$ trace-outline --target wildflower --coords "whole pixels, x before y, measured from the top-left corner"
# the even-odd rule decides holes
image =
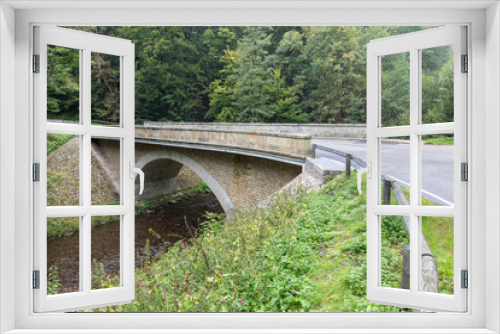
[[[240,300],[241,305],[244,305],[244,301],[245,300],[241,299]]]
[[[209,292],[209,290],[210,289],[206,288],[206,291]]]

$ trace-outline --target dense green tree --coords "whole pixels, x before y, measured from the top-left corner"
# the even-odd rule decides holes
[[[72,27],[89,32],[128,39],[136,45],[136,120],[246,122],[293,122],[364,123],[366,119],[366,45],[370,40],[427,29],[427,27],[279,27]],[[422,122],[447,122],[453,120],[453,54],[450,48],[440,47],[422,51]],[[49,53],[48,80],[48,118],[73,119],[78,118],[79,90],[79,51],[52,46]],[[382,117],[384,125],[407,125],[409,109],[409,60],[403,55],[382,57]],[[119,57],[94,53],[92,59],[92,120],[118,121],[120,96]]]
[[[236,73],[238,55],[238,52],[227,48],[221,58],[221,62],[225,65],[220,72],[220,79],[217,79],[211,83],[209,88],[210,92],[210,108],[205,117],[208,120],[214,120],[218,122],[231,122],[235,120],[237,112],[235,105],[234,105],[237,98],[234,92],[235,79],[237,78]]]
[[[237,97],[233,105],[237,108],[237,113],[236,120],[242,122],[264,122],[273,118],[273,114],[269,107],[272,98],[266,88],[272,85],[273,78],[269,74],[269,70],[273,69],[277,64],[277,58],[268,52],[271,45],[272,31],[272,27],[249,27],[240,41],[238,48],[239,55],[237,59],[237,65],[231,79],[234,81],[234,93]]]
[[[424,50],[422,54],[422,122],[425,123],[452,122],[454,119],[454,66],[452,48],[446,46]]]
[[[307,80],[315,86],[303,101],[303,108],[310,110],[310,118],[311,122],[341,123],[354,110],[362,108],[358,97],[363,89],[359,70],[363,60],[360,51],[360,29],[356,27],[303,27],[307,40],[304,51],[310,62],[310,67],[307,74]]]
[[[270,70],[273,81],[271,86],[266,87],[266,92],[271,95],[271,102],[269,105],[272,116],[272,121],[280,123],[299,122],[307,122],[307,115],[302,112],[297,102],[298,98],[293,87],[287,87],[285,78],[281,76],[281,69]]]
[[[79,120],[79,54],[78,50],[55,46],[49,46],[47,52],[48,56],[47,69],[47,117],[50,119],[58,119]]]

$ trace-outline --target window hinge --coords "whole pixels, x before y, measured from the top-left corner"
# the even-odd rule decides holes
[[[34,54],[33,57],[33,73],[40,73],[40,55],[38,54]]]
[[[461,288],[463,289],[467,289],[468,287],[468,271],[466,270],[462,270],[461,273]]]
[[[33,289],[40,289],[40,271],[38,270],[34,270],[33,273],[33,286],[32,284]]]
[[[461,163],[461,181],[468,181],[468,164],[466,163]]]
[[[462,54],[461,57],[461,73],[468,73],[468,55]]]
[[[40,164],[38,163],[34,163],[32,173],[33,173],[32,178],[34,182],[39,182],[40,180]]]

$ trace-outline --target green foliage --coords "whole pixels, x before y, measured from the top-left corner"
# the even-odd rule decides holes
[[[131,304],[108,307],[88,311],[123,312],[281,312],[292,311],[365,312],[403,312],[411,310],[388,306],[372,304],[366,298],[366,196],[357,194],[355,173],[349,178],[338,176],[328,183],[321,191],[301,192],[293,199],[282,197],[265,210],[249,212],[245,211],[237,212],[233,220],[225,220],[222,215],[208,214],[201,230],[193,234],[193,239],[179,241],[165,253],[151,257],[146,246],[146,257],[140,269],[136,269],[136,298]],[[383,221],[383,245],[387,246],[382,257],[384,275],[383,280],[392,286],[399,286],[401,275],[401,255],[393,250],[394,246],[409,244],[408,237],[404,226],[396,216]],[[150,231],[153,238],[160,238],[154,231]],[[107,284],[109,278],[103,277],[103,284]]]
[[[47,238],[55,238],[59,237],[70,236],[75,232],[79,232],[80,226],[80,221],[78,217],[55,217],[47,219]],[[112,216],[93,216],[91,222],[91,228],[102,225],[106,224],[116,218]]]
[[[430,138],[426,140],[424,140],[424,144],[437,145],[454,145],[454,137],[438,137],[434,138]]]
[[[57,149],[66,143],[73,138],[74,138],[74,135],[54,134],[48,133],[47,136],[47,155],[48,155],[53,151]]]
[[[56,266],[52,266],[48,269],[47,286],[47,295],[53,295],[58,294],[62,284],[61,283],[58,276],[58,269]]]
[[[454,73],[453,50],[451,46],[444,46],[437,48],[422,50],[422,122],[425,124],[429,123],[448,122],[453,122],[454,118]]]
[[[91,85],[92,89],[91,104],[91,108],[92,120],[98,120],[119,123],[120,119],[120,57],[96,52],[92,52],[91,61]]]
[[[318,299],[315,303],[314,311],[329,312],[406,312],[412,310],[389,306],[372,304],[366,298],[366,191],[361,196],[357,192],[355,174],[348,178],[342,175],[335,178],[323,188],[322,193],[328,196],[328,202],[324,203],[322,211],[329,219],[335,223],[335,233],[333,238],[326,242],[316,270],[312,271],[309,275],[314,282],[314,290],[318,292]],[[399,287],[401,276],[401,258],[387,247],[383,247],[382,260],[383,282],[388,282],[395,287]],[[407,233],[403,226],[394,217],[383,221],[382,246],[406,244]],[[364,180],[363,188],[367,187]]]
[[[383,56],[381,60],[382,65],[381,78],[381,90],[382,126],[398,126],[410,124],[410,59],[409,52],[406,53],[402,53]]]
[[[158,312],[192,312],[209,311],[213,312],[260,311],[280,312],[285,311],[307,311],[312,308],[308,298],[312,292],[309,281],[304,275],[313,267],[320,241],[323,237],[320,232],[323,228],[320,221],[312,224],[294,220],[306,205],[299,195],[298,202],[302,204],[298,206],[285,198],[278,201],[275,208],[262,212],[246,212],[236,213],[235,219],[230,221],[225,220],[219,215],[208,215],[202,232],[189,241],[182,240],[169,249],[167,253],[147,261],[141,270],[136,272],[136,298],[134,303],[102,309],[106,311],[137,312],[151,311]],[[302,234],[300,226],[304,227]]]
[[[366,123],[366,45],[370,40],[427,29],[423,27],[276,27],[71,27],[80,30],[133,40],[136,52],[136,121],[142,124],[145,120],[162,121],[269,122]],[[453,120],[453,71],[452,54],[449,48],[441,47],[423,51],[422,88],[423,123],[448,122]],[[51,46],[49,57],[48,102],[48,117],[73,121],[78,119],[79,79],[78,51]],[[119,70],[118,57],[94,53],[92,60],[92,116],[94,121],[117,121],[119,108]],[[384,57],[382,79],[384,87],[382,93],[384,120],[390,125],[407,123],[409,97],[409,62],[402,55]]]
[[[135,207],[135,212],[145,211],[151,208],[159,206],[169,202],[170,200],[174,200],[178,198],[188,198],[194,195],[201,194],[207,194],[212,192],[208,185],[204,182],[202,182],[195,187],[183,189],[177,192],[148,199],[136,202]]]
[[[307,97],[303,101],[303,107],[310,110],[310,119],[315,122],[336,123],[343,123],[347,116],[359,108],[364,109],[363,98],[365,80],[363,76],[365,63],[362,58],[361,47],[361,30],[357,27],[303,27],[304,35],[307,40],[304,49],[304,53],[310,64],[309,68],[305,68],[307,81],[313,85]]]
[[[235,82],[234,87],[234,93],[236,97],[234,104],[238,112],[236,120],[242,122],[262,122],[271,119],[273,115],[269,107],[272,102],[272,97],[267,88],[272,85],[272,77],[269,73],[276,63],[276,57],[269,56],[271,45],[272,27],[249,27],[239,42],[237,64],[232,80]]]
[[[55,119],[78,120],[79,116],[79,51],[75,49],[71,49],[57,46],[48,46],[47,55],[48,55],[47,70],[47,119]]]
[[[439,293],[453,294],[454,288],[454,220],[450,217],[422,217],[422,231],[437,263]]]

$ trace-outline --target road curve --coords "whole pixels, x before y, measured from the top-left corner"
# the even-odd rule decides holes
[[[453,202],[453,145],[422,145],[422,185],[423,195],[437,204],[442,205],[451,205]],[[408,188],[410,186],[409,167],[410,147],[409,142],[401,141],[395,142],[386,142],[382,143],[382,173],[393,177],[401,181],[402,185]],[[329,147],[338,150],[353,154],[365,160],[366,160],[366,140],[362,139],[325,139],[313,138],[312,143]],[[327,152],[318,151],[316,155],[336,160],[343,163],[345,159]],[[357,167],[354,163],[352,167]]]

